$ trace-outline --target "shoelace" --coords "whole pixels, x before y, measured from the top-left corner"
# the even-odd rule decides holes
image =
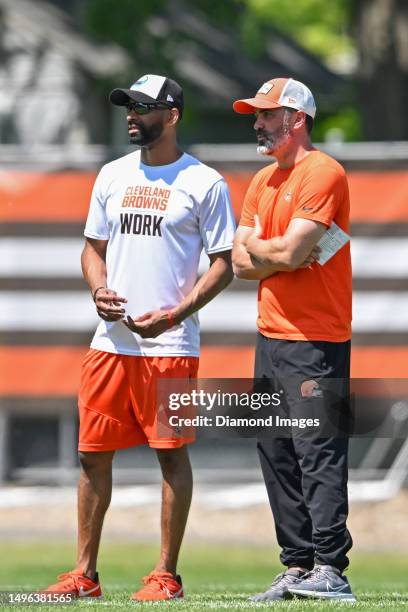
[[[323,578],[328,579],[330,578],[330,574],[327,570],[319,567],[312,570],[302,578],[312,583],[316,583],[322,580]]]
[[[71,584],[70,584],[65,585],[70,587],[72,583],[76,589],[79,590],[79,581],[80,575],[69,572],[67,572],[59,575],[58,576],[58,583],[63,581],[67,581],[70,580]]]
[[[151,586],[153,590],[154,586],[154,585],[158,584],[161,590],[168,591],[169,591],[168,586],[168,580],[159,574],[149,574],[149,575],[142,578],[142,582],[146,587]]]
[[[292,582],[293,581],[289,579],[295,577],[294,574],[288,574],[287,572],[283,572],[279,574],[278,574],[270,586],[270,588],[271,588],[279,584],[281,584],[285,585]]]

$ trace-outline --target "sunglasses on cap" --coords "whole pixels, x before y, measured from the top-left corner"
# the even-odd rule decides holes
[[[172,108],[172,106],[164,103],[143,103],[134,101],[129,99],[126,106],[128,112],[133,111],[140,115],[145,115],[149,113],[153,110],[162,110]]]

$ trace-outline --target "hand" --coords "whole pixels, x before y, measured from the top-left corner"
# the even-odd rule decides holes
[[[123,322],[131,331],[137,333],[143,338],[154,338],[158,336],[168,329],[169,329],[169,318],[166,310],[158,310],[156,311],[148,312],[134,319],[129,316]]]
[[[122,306],[122,303],[127,303],[127,299],[123,297],[118,296],[116,292],[107,288],[102,288],[97,291],[95,298],[95,303],[98,315],[105,321],[112,322],[123,319],[125,314],[125,310]]]
[[[247,252],[251,254],[251,252],[257,241],[260,240],[263,232],[263,229],[260,223],[258,215],[254,215],[255,226],[254,229],[247,242],[246,245]]]
[[[311,268],[312,264],[319,261],[319,256],[321,252],[321,248],[319,246],[315,245],[310,253],[305,260],[299,267],[300,268]]]

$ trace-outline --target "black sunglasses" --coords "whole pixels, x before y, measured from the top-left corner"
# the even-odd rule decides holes
[[[142,103],[131,100],[129,100],[126,105],[127,110],[128,112],[133,111],[140,115],[145,115],[149,113],[153,110],[162,110],[171,108],[173,107],[169,105],[164,103]]]

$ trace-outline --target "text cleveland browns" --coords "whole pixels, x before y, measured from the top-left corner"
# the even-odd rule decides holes
[[[168,202],[171,192],[171,190],[163,188],[139,185],[134,186],[127,186],[121,207],[126,208],[149,209],[163,211],[167,209]]]

